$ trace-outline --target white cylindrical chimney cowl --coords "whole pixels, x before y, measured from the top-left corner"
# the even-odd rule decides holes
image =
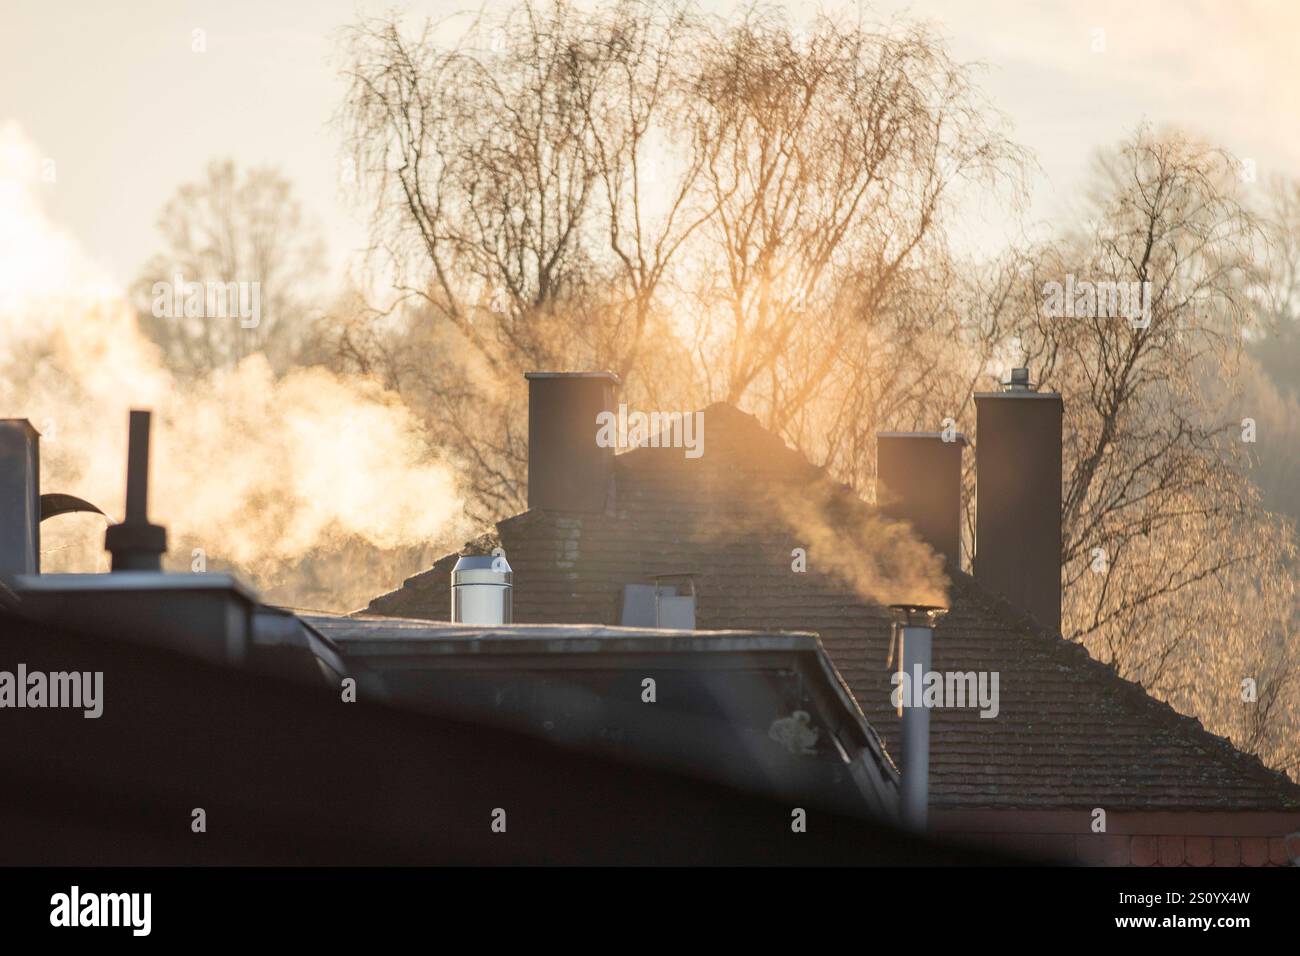
[[[511,623],[513,618],[512,591],[513,587],[513,573],[504,555],[466,555],[459,558],[452,572],[451,621],[458,623],[481,625],[498,625]]]

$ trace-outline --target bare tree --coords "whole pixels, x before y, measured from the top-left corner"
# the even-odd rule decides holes
[[[1294,609],[1288,565],[1294,554],[1293,532],[1286,522],[1266,512],[1249,474],[1252,428],[1241,403],[1240,361],[1266,236],[1259,220],[1242,201],[1233,158],[1178,132],[1159,134],[1142,127],[1131,139],[1098,159],[1093,190],[1077,230],[1027,255],[1013,320],[1001,330],[1015,363],[1028,362],[1045,384],[1062,392],[1066,407],[1063,500],[1064,631],[1122,674],[1225,729],[1235,725],[1244,667],[1270,672],[1274,689],[1292,680],[1294,661],[1284,639]],[[1065,314],[1045,307],[1069,282],[1077,283],[1077,297]],[[1125,314],[1102,290],[1131,290]],[[1258,725],[1247,736],[1257,743],[1268,734]]]
[[[1200,540],[1191,548],[1174,546],[1191,522],[1204,522],[1203,531],[1227,534],[1237,522],[1257,517],[1253,490],[1242,474],[1246,451],[1240,419],[1230,417],[1230,393],[1207,386],[1216,379],[1230,383],[1236,372],[1250,305],[1244,288],[1254,277],[1259,225],[1236,196],[1235,164],[1224,154],[1175,134],[1163,138],[1143,129],[1131,142],[1100,160],[1098,188],[1083,233],[1043,251],[1030,280],[1035,290],[1076,275],[1081,281],[1120,283],[1149,297],[1147,312],[1128,317],[1082,298],[1072,317],[1052,316],[1037,308],[1019,332],[1020,342],[1044,381],[1054,383],[1069,397],[1063,518],[1065,587],[1090,596],[1087,613],[1077,607],[1070,631],[1078,639],[1105,631],[1108,646],[1120,638],[1115,626],[1161,595],[1172,595],[1256,555],[1256,543],[1233,534],[1213,549]],[[1138,580],[1117,589],[1138,550],[1145,560],[1133,564]],[[1166,548],[1147,548],[1153,534],[1165,538]]]
[[[930,335],[916,312],[889,327],[910,278],[943,259],[941,220],[949,188],[958,180],[989,181],[1014,172],[1020,156],[989,118],[964,69],[950,62],[938,40],[920,28],[878,33],[821,18],[803,41],[781,21],[752,9],[738,25],[714,24],[677,7],[625,1],[586,15],[564,4],[523,2],[499,20],[481,22],[456,46],[439,45],[432,25],[408,39],[395,21],[369,21],[348,34],[350,91],[342,119],[371,207],[377,251],[398,276],[398,293],[447,330],[460,358],[425,379],[441,392],[431,397],[484,486],[478,490],[488,513],[519,504],[521,371],[541,367],[609,367],[623,376],[627,394],[678,402],[719,398],[765,408],[767,423],[796,441],[861,394],[881,338]]]
[[[271,168],[257,168],[240,174],[231,160],[210,162],[202,181],[183,185],[165,205],[157,221],[164,247],[144,268],[134,287],[142,329],[162,348],[168,365],[180,376],[193,376],[234,365],[253,352],[265,353],[275,369],[284,370],[310,348],[311,298],[315,283],[323,273],[323,242],[308,226],[288,179]],[[224,315],[187,314],[181,309],[156,307],[180,277],[186,283],[212,284],[226,290],[256,284],[257,320],[242,321],[223,290]],[[184,290],[175,290],[179,301],[186,299]]]
[[[1267,251],[1267,277],[1255,288],[1255,326],[1250,333],[1243,409],[1257,421],[1259,437],[1252,476],[1261,489],[1266,505],[1300,523],[1300,180],[1277,177],[1267,183],[1260,211],[1266,218],[1270,241]]]
[[[461,454],[475,483],[473,491],[484,516],[522,505],[523,435],[522,372],[542,367],[604,367],[631,378],[651,330],[657,331],[659,293],[670,264],[702,217],[691,203],[696,163],[666,163],[653,149],[670,128],[680,87],[672,70],[690,26],[682,11],[632,1],[589,15],[564,4],[523,2],[499,19],[478,23],[457,46],[437,43],[432,23],[408,38],[396,20],[369,21],[346,34],[350,88],[341,119],[364,193],[370,198],[375,252],[395,276],[398,298],[381,312],[414,305],[447,351],[421,383],[450,443]]]
[[[955,182],[1014,179],[1021,157],[970,83],[969,70],[951,61],[939,40],[921,26],[880,32],[819,18],[807,33],[795,34],[778,18],[755,11],[707,43],[693,87],[692,121],[707,160],[703,179],[713,210],[706,227],[709,288],[705,292],[709,363],[718,369],[717,397],[737,404],[747,399],[765,409],[768,425],[782,431],[830,382],[843,384],[845,397],[870,377],[843,360],[846,347],[860,359],[881,340],[913,338],[901,290],[919,271],[944,259],[942,215]]]
[[[1064,631],[1109,665],[1284,766],[1294,761],[1294,596],[1289,586],[1293,531],[1265,511],[1249,478],[1238,369],[1266,235],[1239,197],[1232,158],[1186,137],[1143,129],[1099,160],[1093,192],[1075,229],[977,262],[952,253],[946,230],[953,203],[964,191],[1002,189],[1015,209],[1027,160],[938,38],[915,25],[875,29],[818,19],[803,33],[756,7],[727,22],[706,19],[679,7],[627,1],[584,13],[566,4],[523,1],[447,46],[433,24],[410,36],[394,20],[367,21],[347,35],[350,89],[341,118],[373,221],[374,253],[393,279],[396,300],[361,316],[339,338],[343,357],[425,404],[438,441],[457,455],[472,483],[472,518],[495,518],[523,507],[525,370],[607,366],[623,375],[627,394],[673,408],[722,399],[747,408],[835,476],[870,494],[878,429],[974,427],[973,395],[1008,367],[1026,363],[1065,398]],[[1043,288],[1068,278],[1139,289],[1140,322],[1093,303],[1065,317],[1044,314]],[[1267,707],[1242,712],[1236,690],[1242,667],[1263,675]]]

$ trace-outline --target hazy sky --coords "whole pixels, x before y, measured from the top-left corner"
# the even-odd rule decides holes
[[[344,89],[336,71],[337,30],[363,13],[403,8],[411,22],[477,7],[454,0],[367,3],[356,0],[134,0],[112,4],[89,0],[0,0],[0,129],[29,141],[36,156],[53,160],[56,180],[39,191],[44,214],[117,282],[127,282],[156,248],[155,220],[161,206],[180,183],[198,178],[209,158],[230,156],[241,165],[276,164],[292,179],[308,213],[322,224],[336,266],[361,242],[363,231],[338,189],[339,150],[330,121]],[[904,14],[929,21],[946,35],[957,58],[986,63],[982,87],[1014,123],[1013,136],[1033,151],[1042,169],[1031,214],[1042,222],[1066,214],[1095,147],[1114,142],[1142,119],[1190,126],[1256,164],[1261,181],[1274,171],[1300,176],[1300,85],[1294,47],[1300,28],[1300,5],[1291,0],[1067,2],[925,0],[869,5],[869,18]],[[816,9],[813,4],[789,3],[796,23]],[[206,53],[191,51],[195,29],[205,31]],[[723,12],[737,5],[710,0],[704,7]],[[1104,52],[1094,52],[1098,31],[1104,31]]]

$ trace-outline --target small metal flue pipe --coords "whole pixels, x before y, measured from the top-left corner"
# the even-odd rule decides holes
[[[126,495],[126,513],[123,522],[106,528],[105,546],[112,556],[112,571],[161,571],[161,555],[166,551],[166,533],[164,527],[149,523],[147,516],[149,450],[151,412],[132,409],[129,420],[128,462]]]
[[[928,811],[928,797],[930,718],[929,709],[920,704],[921,687],[916,685],[931,669],[934,626],[947,609],[935,606],[897,604],[890,607],[900,615],[895,627],[900,673],[906,675],[906,682],[900,683],[901,734],[903,767],[901,781],[901,808],[904,825],[921,832],[927,827]]]
[[[452,572],[451,621],[477,625],[497,625],[513,623],[513,572],[503,553],[492,555],[464,555],[459,558]]]

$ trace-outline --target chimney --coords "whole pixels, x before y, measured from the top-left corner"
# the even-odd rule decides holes
[[[1061,538],[1062,400],[1058,393],[1037,391],[1026,368],[1016,368],[1001,392],[977,393],[977,504],[974,576],[981,585],[1031,614],[1043,626],[1059,632],[1061,609]]]
[[[960,570],[961,526],[961,474],[963,449],[967,443],[965,436],[959,433],[919,432],[884,432],[877,435],[877,500],[882,514],[909,523],[921,539],[946,559],[949,569]]]
[[[529,384],[528,505],[530,509],[585,512],[600,512],[604,510],[613,472],[614,447],[599,447],[596,441],[599,413],[613,411],[614,396],[619,383],[618,376],[608,372],[529,372],[525,376]]]
[[[112,556],[112,571],[161,571],[161,554],[166,551],[166,534],[164,528],[147,522],[147,511],[149,448],[151,412],[132,409],[129,419],[128,462],[126,496],[126,514],[122,523],[110,526],[106,531],[105,546]]]
[[[451,622],[479,625],[497,625],[513,623],[513,572],[503,553],[484,556],[465,555],[459,558],[452,572]]]
[[[210,572],[169,574],[161,571],[161,556],[166,549],[165,529],[147,521],[150,412],[132,410],[130,414],[125,520],[106,529],[105,545],[112,555],[112,574],[79,573],[15,575],[12,580],[24,617],[79,634],[112,635],[137,642],[165,647],[223,664],[240,664],[248,659],[257,605],[256,595],[230,575]],[[51,513],[97,509],[78,498],[51,495]]]
[[[39,528],[41,513],[39,482],[39,434],[27,419],[0,419],[0,574],[35,574],[39,572],[40,533]]]
[[[928,782],[930,723],[929,709],[923,704],[922,688],[926,676],[931,671],[933,632],[938,619],[947,613],[947,609],[933,606],[897,604],[890,607],[900,616],[893,626],[900,672],[907,679],[898,683],[902,758],[901,783],[901,809],[904,825],[919,832],[925,830],[928,822]]]

